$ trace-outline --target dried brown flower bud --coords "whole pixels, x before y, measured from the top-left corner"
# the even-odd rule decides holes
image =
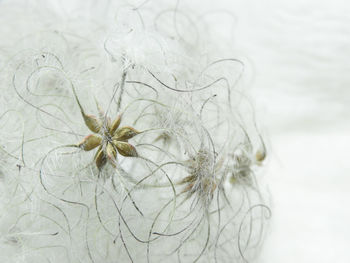
[[[109,131],[112,136],[113,136],[115,132],[119,126],[121,122],[121,115],[119,115],[113,122],[110,127]]]
[[[131,127],[127,126],[125,127],[123,127],[117,130],[116,131],[114,137],[113,135],[113,139],[117,140],[118,141],[126,141],[131,138],[140,133],[140,132]]]
[[[86,125],[92,132],[97,133],[99,132],[102,126],[102,124],[101,122],[96,116],[92,115],[87,115],[83,113],[83,117]]]
[[[96,165],[99,170],[105,165],[107,160],[102,148],[102,146],[100,146],[95,156],[95,161]]]
[[[138,155],[137,151],[136,151],[135,147],[130,144],[126,142],[116,141],[114,141],[115,146],[116,146],[119,153],[124,156],[129,157],[137,157]]]
[[[113,144],[111,143],[107,143],[106,149],[106,153],[109,160],[113,160],[112,161],[116,159],[116,151]]]
[[[81,148],[86,151],[89,151],[95,148],[101,144],[102,138],[100,136],[93,134],[87,136],[77,145]]]

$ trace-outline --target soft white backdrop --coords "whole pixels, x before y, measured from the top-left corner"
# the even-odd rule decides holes
[[[255,102],[258,122],[267,141],[269,156],[266,166],[265,180],[269,186],[271,197],[272,218],[268,235],[258,262],[265,263],[307,263],[311,262],[326,263],[350,263],[350,210],[348,202],[350,201],[350,164],[349,160],[350,136],[350,62],[350,2],[340,0],[326,1],[306,0],[302,1],[266,0],[224,0],[193,2],[189,0],[180,0],[191,3],[206,10],[230,11],[235,17],[232,25],[217,20],[217,27],[222,29],[224,35],[228,28],[232,34],[232,45],[239,55],[249,58],[250,63],[248,72],[252,80],[248,87]],[[166,0],[175,5],[176,0]]]
[[[346,1],[269,1],[222,1],[235,13],[238,22],[235,29],[236,45],[252,59],[255,70],[252,88],[260,122],[264,123],[269,142],[270,156],[266,178],[271,191],[273,215],[269,234],[259,262],[269,263],[290,262],[350,262],[350,206],[350,164],[349,159],[350,137],[350,73],[350,4]]]

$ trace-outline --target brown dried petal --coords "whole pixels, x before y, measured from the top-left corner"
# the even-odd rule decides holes
[[[116,151],[114,147],[111,143],[108,143],[106,148],[106,152],[108,159],[112,160],[113,162],[116,158]]]
[[[83,117],[86,125],[92,132],[97,133],[99,132],[102,126],[102,124],[101,122],[96,116],[92,115],[87,115],[83,113]]]
[[[113,139],[116,139],[118,141],[126,141],[131,138],[140,133],[140,132],[131,127],[127,126],[121,128],[117,130],[116,129],[115,136],[114,134]]]
[[[114,143],[119,153],[124,156],[129,157],[137,157],[138,155],[137,151],[136,151],[135,147],[128,143],[119,141],[114,141]]]
[[[92,134],[87,136],[82,140],[83,141],[79,143],[79,147],[86,151],[89,151],[95,148],[101,144],[102,140],[102,138],[97,135]]]
[[[110,127],[110,130],[109,131],[112,136],[113,136],[115,132],[119,126],[121,122],[121,115],[119,115],[113,122]]]
[[[97,152],[95,156],[95,160],[97,168],[100,169],[105,165],[107,160],[102,148],[103,147],[100,147]]]

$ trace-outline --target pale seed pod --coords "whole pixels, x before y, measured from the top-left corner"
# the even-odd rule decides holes
[[[118,115],[116,119],[113,122],[110,127],[110,130],[109,131],[112,136],[113,136],[115,132],[119,126],[121,122],[121,115]]]
[[[140,132],[131,127],[127,126],[121,128],[116,130],[115,134],[112,138],[118,141],[126,141],[131,138],[140,133]]]
[[[138,155],[137,151],[136,151],[135,147],[130,144],[126,142],[116,141],[113,142],[117,148],[118,152],[122,155],[128,157],[137,157]]]
[[[106,149],[106,153],[108,158],[109,159],[113,161],[116,159],[116,151],[113,145],[111,144],[113,143],[107,143]]]
[[[83,141],[79,143],[79,147],[83,149],[85,151],[89,151],[95,148],[101,144],[102,140],[103,139],[99,136],[94,134],[91,134],[87,136],[82,140]]]
[[[83,117],[86,125],[92,132],[97,133],[99,132],[102,126],[102,124],[101,122],[96,116],[92,115],[87,115],[83,113]]]
[[[106,161],[106,157],[103,151],[102,146],[100,146],[95,156],[95,161],[96,165],[99,170],[105,165],[107,160]]]

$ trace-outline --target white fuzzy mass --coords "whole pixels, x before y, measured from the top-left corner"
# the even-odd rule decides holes
[[[37,1],[0,1],[0,262],[246,262],[254,259],[262,243],[270,210],[260,189],[256,175],[266,156],[266,148],[255,117],[253,105],[244,88],[248,83],[246,78],[247,60],[230,46],[232,36],[219,34],[223,30],[210,20],[218,13],[210,10],[197,9],[184,2],[140,1],[127,2],[117,1]]]

